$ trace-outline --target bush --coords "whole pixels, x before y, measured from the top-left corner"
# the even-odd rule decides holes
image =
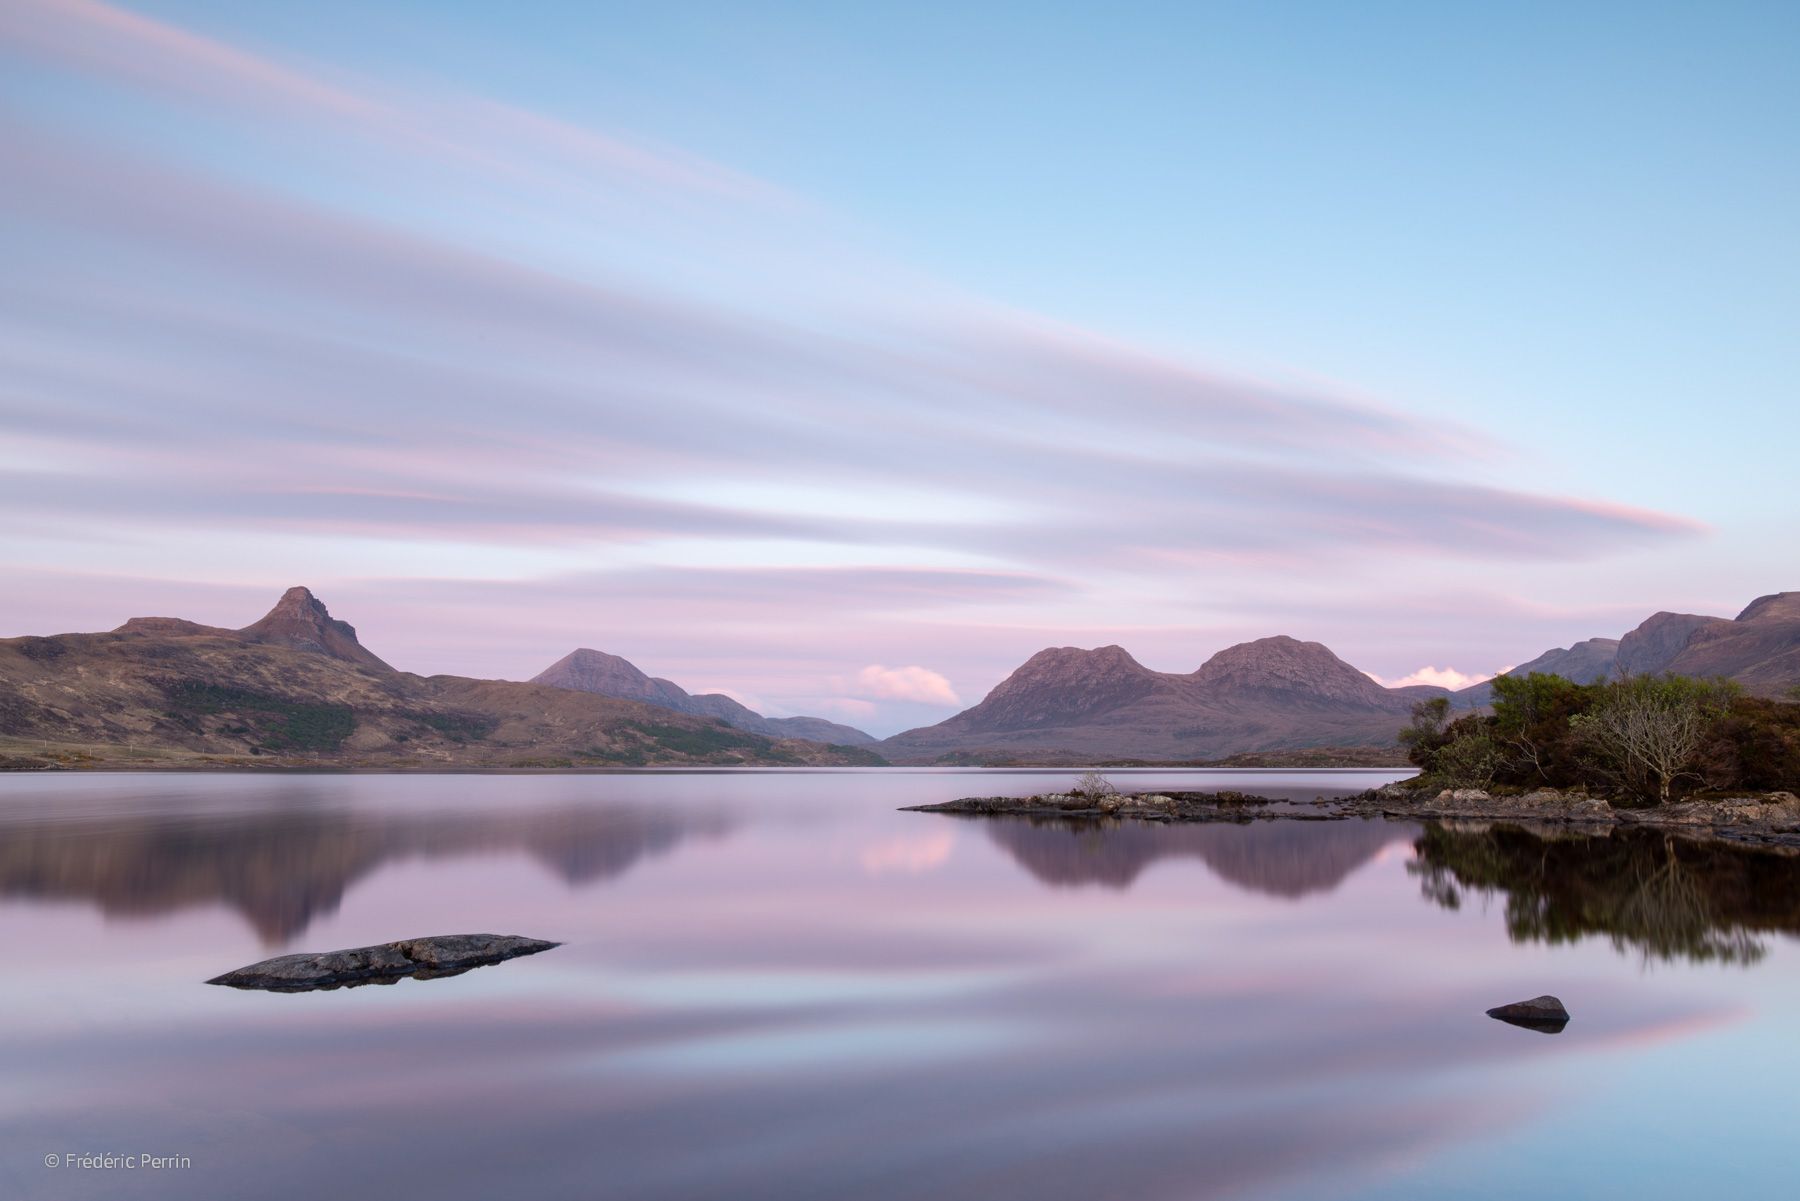
[[[1097,771],[1089,771],[1080,776],[1071,790],[1072,795],[1081,796],[1093,801],[1097,801],[1105,797],[1116,795],[1118,790],[1106,777]]]
[[[1671,676],[1645,677],[1581,685],[1555,675],[1496,678],[1492,714],[1463,716],[1447,724],[1449,701],[1440,697],[1414,706],[1411,723],[1398,734],[1424,785],[1586,788],[1661,802],[1701,787],[1723,790],[1800,790],[1800,706],[1762,698],[1746,698],[1730,682]]]

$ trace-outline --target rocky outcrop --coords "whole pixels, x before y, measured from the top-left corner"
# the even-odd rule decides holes
[[[1532,999],[1499,1006],[1486,1011],[1488,1016],[1499,1020],[1545,1033],[1560,1033],[1570,1020],[1570,1015],[1561,1001],[1553,995],[1543,995]]]
[[[718,718],[735,728],[773,738],[796,738],[845,746],[868,746],[877,741],[864,731],[810,715],[771,719],[720,693],[690,694],[670,680],[649,676],[623,657],[580,647],[532,678],[532,683],[650,704],[681,713]]]
[[[515,936],[468,934],[420,938],[331,952],[278,956],[213,978],[206,983],[242,989],[289,992],[316,991],[371,984],[390,984],[406,978],[429,979],[461,974],[471,969],[553,949],[561,943]]]
[[[1788,792],[1689,801],[1643,808],[1616,808],[1605,799],[1577,790],[1540,789],[1518,794],[1496,793],[1481,789],[1432,790],[1415,788],[1403,781],[1374,790],[1342,803],[1344,812],[1412,819],[1465,818],[1516,822],[1528,826],[1590,826],[1623,825],[1670,830],[1767,845],[1800,846],[1800,799]]]
[[[1080,792],[1015,796],[973,797],[926,805],[902,807],[901,811],[990,816],[1015,816],[1080,820],[1133,819],[1155,822],[1222,821],[1240,822],[1264,818],[1325,818],[1339,815],[1329,802],[1297,804],[1233,791],[1094,795]]]
[[[327,609],[307,588],[297,586],[287,590],[274,607],[261,619],[236,633],[250,643],[279,646],[316,653],[383,672],[392,672],[392,668],[358,642],[355,630],[349,623],[332,618]]]

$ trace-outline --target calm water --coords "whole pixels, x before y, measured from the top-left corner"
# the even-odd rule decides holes
[[[1792,861],[1625,838],[1546,843],[1515,832],[1374,822],[1087,828],[894,812],[897,805],[1066,784],[1070,773],[881,772],[558,776],[92,776],[0,778],[0,1196],[26,1198],[632,1198],[1602,1198],[1793,1197],[1800,1113],[1800,880]],[[454,978],[302,995],[237,992],[199,982],[270,954],[476,930],[564,940],[564,948]],[[1369,787],[1385,773],[1118,773],[1122,786],[1244,787],[1297,797]],[[1490,1005],[1555,992],[1575,1014],[1566,1032],[1549,1036],[1486,1019]],[[187,1156],[185,1169],[48,1169],[44,1157],[72,1153]]]

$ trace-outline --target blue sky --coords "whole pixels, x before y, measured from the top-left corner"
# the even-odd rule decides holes
[[[819,711],[890,729],[970,702],[1038,646],[1119,641],[1155,667],[1187,671],[1227,642],[1279,631],[1318,639],[1388,680],[1431,664],[1476,676],[1668,608],[1727,613],[1800,579],[1792,535],[1800,234],[1800,10],[1780,5],[794,5],[102,4],[8,0],[0,8],[5,145],[23,183],[4,198],[0,487],[17,516],[0,547],[16,581],[2,634],[112,624],[149,607],[240,625],[286,584],[307,582],[402,668],[522,677],[579,643],[619,652],[692,688],[723,688],[774,711]]]

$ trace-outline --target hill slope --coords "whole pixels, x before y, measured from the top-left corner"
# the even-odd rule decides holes
[[[542,685],[396,672],[359,644],[352,626],[334,619],[309,591],[291,588],[264,619],[235,632],[170,618],[135,618],[112,632],[0,639],[0,734],[16,757],[50,754],[56,745],[81,745],[89,760],[112,763],[148,754],[193,763],[337,766],[594,766],[663,763],[867,763],[874,757],[735,730],[716,719]]]
[[[1549,651],[1505,674],[1522,675],[1537,672],[1557,674],[1584,684],[1618,675],[1654,675],[1666,673],[1705,678],[1719,676],[1733,680],[1753,694],[1778,697],[1800,683],[1800,592],[1781,592],[1755,599],[1734,619],[1663,611],[1652,615],[1618,640],[1598,638]],[[1484,682],[1456,692],[1459,707],[1488,704],[1492,688]]]

